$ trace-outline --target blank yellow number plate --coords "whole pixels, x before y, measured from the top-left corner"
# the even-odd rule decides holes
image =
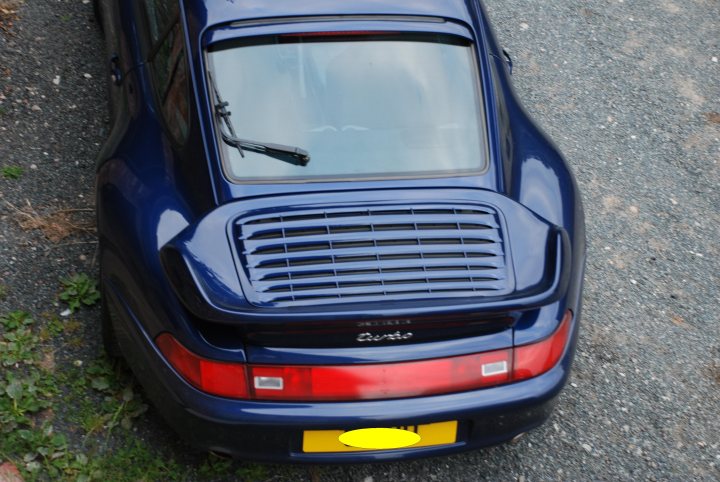
[[[417,433],[420,437],[420,441],[413,445],[405,448],[415,448],[451,444],[456,442],[457,434],[457,421],[451,421],[438,423],[413,426],[399,427],[392,427]],[[335,452],[349,452],[373,450],[348,446],[339,441],[339,437],[347,431],[343,430],[319,430],[317,431],[304,431],[303,436],[303,452],[308,453]]]

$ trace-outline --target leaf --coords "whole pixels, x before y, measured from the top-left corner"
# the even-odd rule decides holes
[[[62,434],[56,434],[51,438],[51,443],[56,447],[62,447],[66,445],[66,439],[64,435]]]
[[[5,388],[5,393],[12,399],[16,401],[20,400],[22,396],[23,392],[23,388],[22,383],[18,380],[12,380]]]
[[[131,386],[126,386],[122,393],[122,398],[124,402],[128,402],[132,401],[134,397],[134,393]]]
[[[126,417],[123,417],[120,424],[122,428],[126,430],[130,430],[132,426],[132,422],[130,417],[128,416],[124,416]]]
[[[98,377],[92,379],[91,386],[95,389],[99,391],[103,391],[108,389],[110,387],[110,383],[106,377]]]

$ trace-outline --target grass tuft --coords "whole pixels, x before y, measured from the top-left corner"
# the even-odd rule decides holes
[[[24,171],[21,167],[17,166],[6,166],[1,169],[2,174],[3,178],[15,180],[20,178]]]

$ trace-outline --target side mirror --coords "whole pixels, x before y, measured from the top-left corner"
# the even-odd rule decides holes
[[[509,53],[506,49],[503,49],[502,52],[504,57],[510,74],[512,75],[513,71],[513,61]]]

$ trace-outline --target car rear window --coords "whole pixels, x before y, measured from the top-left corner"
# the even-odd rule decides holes
[[[246,150],[244,158],[238,149],[222,141],[220,134],[225,126],[217,116],[215,127],[226,174],[234,181],[306,181],[336,179],[419,177],[473,173],[483,170],[487,162],[484,111],[474,50],[467,39],[448,35],[381,32],[354,32],[338,34],[296,34],[248,38],[224,42],[211,47],[206,56],[210,75],[231,114],[231,120],[238,138],[300,147],[310,152],[311,162],[305,167]],[[214,105],[216,100],[212,87],[208,93]]]

